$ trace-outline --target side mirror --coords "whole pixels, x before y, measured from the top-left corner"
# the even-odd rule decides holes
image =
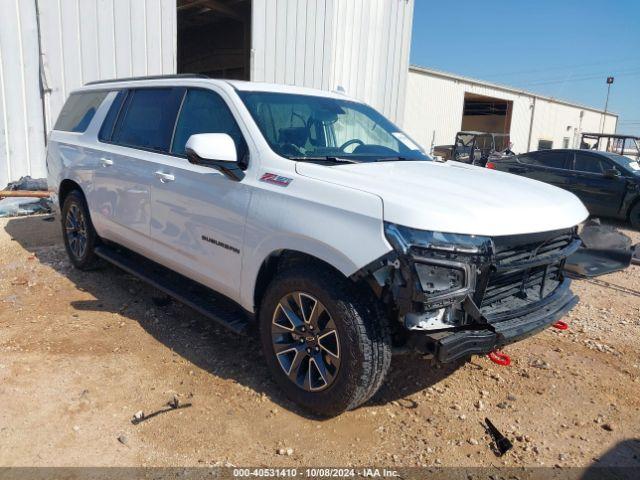
[[[193,164],[216,169],[220,171],[233,180],[240,181],[244,177],[244,173],[238,164],[237,153],[234,141],[230,135],[222,133],[206,133],[192,135],[187,142],[185,149],[188,161]]]
[[[615,168],[611,168],[604,171],[603,174],[605,178],[614,179],[620,177],[621,175],[620,171]]]

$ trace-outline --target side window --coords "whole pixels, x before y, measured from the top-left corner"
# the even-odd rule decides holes
[[[539,154],[538,159],[540,164],[546,167],[561,169],[566,168],[565,162],[567,155],[565,151],[554,151],[550,150],[552,151],[547,151],[543,154]]]
[[[538,166],[543,166],[543,164],[540,160],[540,156],[536,153],[527,153],[529,154],[519,155],[518,157],[518,161],[525,164],[529,165]]]
[[[110,141],[112,137],[116,121],[121,109],[127,94],[126,89],[118,93],[111,106],[104,120],[98,136],[100,141]]]
[[[243,159],[247,152],[247,146],[240,129],[226,103],[217,93],[209,90],[191,89],[187,93],[182,106],[175,130],[171,152],[180,155],[184,155],[186,144],[191,135],[203,133],[225,133],[231,136],[235,142],[238,159]]]
[[[149,88],[132,90],[127,99],[112,138],[113,142],[122,145],[164,152],[168,152],[170,144],[176,117],[184,90],[179,88]]]
[[[601,159],[595,156],[582,153],[576,151],[575,158],[575,164],[574,169],[577,171],[598,174],[602,174],[609,166]]]
[[[98,92],[83,92],[71,94],[65,104],[59,115],[53,130],[81,133],[85,132],[99,107],[109,92],[107,91],[102,91]]]

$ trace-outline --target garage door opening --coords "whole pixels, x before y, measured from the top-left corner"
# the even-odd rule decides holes
[[[249,80],[250,72],[251,0],[177,0],[177,73],[198,73],[218,78]]]
[[[461,130],[466,131],[472,131],[492,133],[509,134],[511,122],[513,102],[496,98],[478,95],[465,92],[464,105]]]

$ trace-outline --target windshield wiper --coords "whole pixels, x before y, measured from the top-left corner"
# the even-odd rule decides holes
[[[306,156],[304,157],[290,157],[288,158],[295,161],[308,162],[322,162],[343,163],[361,163],[357,161],[345,158],[330,156],[318,156],[316,157]]]
[[[375,162],[379,162],[398,161],[405,161],[408,159],[405,157],[400,156],[396,156],[394,157],[385,157],[377,158],[376,157]]]

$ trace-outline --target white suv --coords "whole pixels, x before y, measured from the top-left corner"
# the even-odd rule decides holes
[[[575,227],[587,217],[587,210],[572,193],[525,178],[453,162],[434,162],[407,135],[373,109],[344,95],[286,86],[179,76],[90,83],[70,95],[50,136],[47,157],[49,187],[59,196],[65,245],[72,263],[81,270],[93,266],[99,257],[120,266],[234,330],[259,333],[266,361],[277,382],[294,401],[321,415],[334,415],[362,404],[379,389],[389,366],[392,350],[420,352],[441,363],[485,353],[549,327],[577,303],[563,274],[564,259],[579,247]]]

